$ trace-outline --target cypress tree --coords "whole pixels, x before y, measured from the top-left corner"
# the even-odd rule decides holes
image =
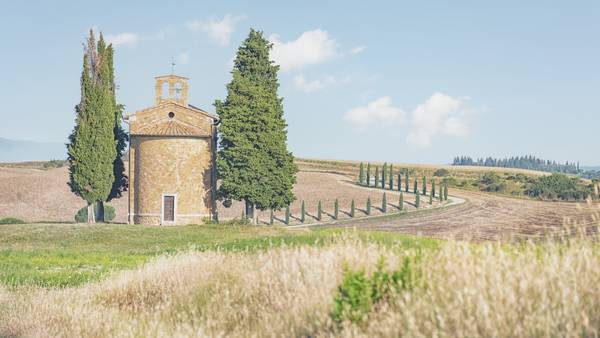
[[[270,209],[270,213],[269,224],[272,225],[274,224],[274,214],[273,209]]]
[[[444,185],[444,200],[447,201],[448,199],[448,187],[446,182]]]
[[[393,166],[394,165],[390,164],[389,177],[389,189],[392,190],[393,190],[394,183],[393,180],[394,175],[393,172]]]
[[[115,172],[114,163],[117,156],[117,144],[114,133],[116,104],[111,86],[111,59],[107,55],[106,47],[102,35],[97,45],[95,39],[94,34],[91,29],[84,52],[81,80],[81,97],[80,102],[75,108],[76,113],[75,126],[70,136],[67,147],[69,166],[69,185],[72,192],[87,202],[89,223],[95,222],[94,205],[108,200],[115,183]],[[103,220],[102,211],[99,220]]]
[[[432,205],[433,203],[433,195],[431,194],[429,194],[429,204]]]
[[[112,109],[114,113],[114,125],[113,127],[114,139],[116,143],[116,153],[113,162],[114,181],[107,202],[113,199],[121,197],[123,192],[127,190],[128,184],[128,178],[125,172],[125,168],[123,160],[123,155],[127,146],[129,138],[127,133],[122,126],[124,106],[116,102],[116,87],[114,71],[114,49],[111,43],[106,48],[104,53],[107,64],[108,75],[107,76],[109,89],[111,93]],[[103,40],[102,33],[99,39]]]
[[[383,168],[382,166],[381,184],[381,188],[384,189],[387,182],[386,180],[387,174],[387,163],[384,163]]]
[[[371,178],[370,175],[371,168],[370,167],[370,163],[367,164],[366,181],[366,186],[369,187],[370,185]]]
[[[409,190],[409,175],[408,170],[406,170],[405,175],[405,190],[408,194]]]
[[[366,211],[367,215],[370,215],[371,213],[371,200],[369,196],[367,199],[366,207]]]
[[[249,35],[238,49],[232,72],[232,80],[227,86],[227,96],[224,101],[215,100],[215,109],[220,118],[219,130],[220,134],[217,161],[217,173],[221,184],[217,192],[220,199],[228,199],[243,200],[248,214],[256,223],[254,209],[263,210],[267,208],[278,210],[291,204],[295,199],[292,189],[296,181],[297,166],[293,163],[293,156],[287,149],[287,125],[284,119],[282,100],[277,93],[279,85],[277,75],[279,67],[270,60],[269,55],[272,45],[261,32],[251,29]]]
[[[426,182],[427,184],[426,177],[427,176],[423,176],[422,179],[422,191],[423,196],[425,196],[427,192],[427,187]]]
[[[359,178],[358,180],[361,185],[364,183],[364,165],[361,161],[359,171]]]
[[[417,209],[420,208],[420,194],[418,190],[416,191],[415,206]]]
[[[401,181],[401,176],[400,172],[397,176],[397,190],[400,191],[402,190],[402,184],[401,186],[402,180]]]
[[[434,197],[435,199],[436,191],[435,179],[432,179],[431,182],[432,182],[431,185],[432,183],[431,193],[432,197]]]
[[[317,214],[317,220],[320,221],[321,221],[322,217],[322,203],[319,199],[318,203]]]
[[[375,183],[374,185],[376,189],[379,185],[379,169],[377,165],[375,168]]]
[[[285,224],[288,225],[289,225],[290,219],[290,209],[289,204],[287,207],[286,205],[285,214]]]
[[[413,189],[413,193],[415,193],[415,195],[418,191],[418,188],[417,177],[414,178]]]
[[[387,199],[385,191],[383,194],[382,201],[382,212],[385,213],[387,212]]]
[[[354,198],[351,202],[351,207],[350,214],[351,218],[354,218],[355,216],[355,203]]]
[[[337,220],[339,216],[339,202],[337,198],[336,197],[334,204],[334,219]]]
[[[399,203],[399,210],[402,211],[404,207],[403,208],[404,202],[403,192],[400,192]]]
[[[305,222],[305,212],[306,214],[305,207],[305,202],[306,201],[302,200],[301,205],[301,214],[300,219],[302,224],[303,223]]]

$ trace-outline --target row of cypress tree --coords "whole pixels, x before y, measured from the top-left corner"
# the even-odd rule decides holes
[[[106,44],[101,33],[97,43],[94,33],[91,29],[84,48],[83,67],[80,81],[81,91],[80,101],[75,108],[75,126],[70,136],[67,146],[70,178],[69,183],[72,192],[86,201],[88,209],[88,223],[103,221],[103,203],[119,197],[127,188],[127,178],[122,157],[128,138],[127,134],[122,127],[122,120],[123,106],[117,103],[115,94],[116,90],[113,60],[114,50],[111,44]],[[99,220],[95,219],[94,205],[97,205]]]
[[[368,186],[373,186],[376,188],[394,190],[395,186],[399,192],[402,190],[402,172],[404,172],[404,179],[405,183],[404,187],[406,192],[409,192],[409,185],[410,179],[409,174],[409,170],[404,169],[395,174],[391,163],[388,168],[387,162],[383,164],[381,174],[379,172],[379,167],[375,165],[375,176],[373,181],[371,178],[371,164],[367,163],[365,171],[365,165],[361,162],[359,167],[358,184]],[[427,195],[427,178],[423,175],[420,194]],[[436,193],[436,183],[435,179],[431,179],[431,197],[435,199]],[[419,192],[418,185],[418,181],[417,177],[413,177],[413,194]],[[448,187],[446,182],[442,181],[440,188],[440,193],[447,192]],[[397,177],[396,182],[394,182],[394,177]]]

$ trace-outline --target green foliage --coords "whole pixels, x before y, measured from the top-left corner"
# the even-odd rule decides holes
[[[405,192],[409,193],[409,172],[407,171],[405,171]]]
[[[274,224],[274,213],[273,209],[270,209],[270,213],[269,224],[272,225]]]
[[[402,211],[404,207],[404,201],[403,192],[400,192],[399,201],[399,210]]]
[[[377,165],[375,168],[375,183],[374,185],[376,188],[379,187],[379,169]]]
[[[397,190],[400,191],[402,190],[402,185],[401,174],[398,174],[397,177]]]
[[[317,220],[320,221],[322,220],[322,203],[319,199],[318,203],[317,212]]]
[[[105,204],[103,206],[104,221],[109,222],[113,220],[116,216],[116,212],[115,208],[109,205]],[[80,208],[74,217],[76,223],[86,223],[88,218],[88,207]],[[94,205],[95,219],[100,220],[101,218],[100,216],[101,212],[100,207],[100,203],[95,203]]]
[[[42,166],[43,169],[46,169],[59,168],[63,167],[67,162],[63,160],[56,160],[54,159],[43,163]]]
[[[426,176],[423,176],[422,179],[422,194],[425,196],[427,193],[427,185]]]
[[[294,163],[292,154],[287,150],[287,126],[284,118],[282,99],[276,94],[279,86],[277,75],[279,67],[270,60],[269,55],[272,45],[263,37],[263,33],[251,29],[249,35],[238,49],[232,73],[233,79],[227,86],[227,96],[225,101],[216,100],[215,105],[216,111],[220,118],[219,130],[220,134],[217,161],[218,177],[221,182],[218,191],[218,198],[225,199],[243,200],[261,210],[268,208],[279,209],[289,205],[295,198],[292,191],[298,169]]]
[[[413,193],[416,194],[417,194],[418,190],[418,184],[416,176],[413,181],[414,181],[413,184]]]
[[[81,77],[81,101],[76,107],[75,126],[67,144],[70,177],[69,185],[73,193],[85,200],[89,205],[109,199],[115,183],[115,173],[114,162],[118,156],[117,151],[118,143],[114,132],[117,108],[114,93],[112,68],[112,46],[107,48],[101,34],[97,45],[93,32],[91,30],[83,57],[83,69]]]
[[[370,163],[367,164],[366,181],[366,185],[369,186],[370,186],[371,178],[370,174],[371,170],[371,168]]]
[[[351,202],[350,216],[353,218],[355,217],[355,203],[354,198]]]
[[[339,218],[339,202],[337,198],[336,197],[334,204],[334,219],[338,220],[337,219]]]
[[[389,176],[389,180],[388,185],[390,190],[393,190],[394,184],[394,178],[393,169],[393,165],[390,165]]]
[[[384,189],[387,182],[387,163],[384,163],[382,170],[381,181],[381,188]]]
[[[431,192],[432,197],[435,198],[436,192],[436,183],[435,179],[432,179],[431,184],[432,185]]]
[[[371,201],[370,197],[367,198],[366,207],[366,214],[369,215],[371,214]]]
[[[332,319],[338,324],[347,321],[361,324],[367,319],[371,312],[384,302],[388,302],[401,291],[413,289],[418,279],[418,275],[414,264],[409,257],[404,257],[401,266],[398,270],[390,271],[385,271],[385,262],[382,256],[377,264],[376,269],[370,277],[366,274],[364,270],[352,271],[346,265],[344,272],[342,283],[338,286],[334,302],[334,308],[331,315]]]
[[[301,203],[301,211],[300,220],[303,224],[305,221],[305,216],[306,212],[305,207],[305,203],[304,199]]]
[[[447,201],[448,199],[448,185],[446,184],[444,184],[444,200]]]
[[[434,171],[433,176],[438,177],[444,177],[448,176],[450,172],[446,169],[442,168],[440,169],[436,169],[438,170]]]
[[[418,190],[416,192],[415,202],[415,206],[417,209],[420,208],[420,194]]]
[[[569,177],[563,174],[558,174],[556,173],[549,176],[540,177],[527,189],[526,194],[533,197],[546,200],[583,200],[592,194],[593,189],[591,185],[587,187],[580,184],[578,178]]]
[[[8,217],[0,219],[0,225],[17,224],[22,224],[26,223],[22,220],[14,217]]]
[[[385,192],[383,193],[382,202],[382,212],[385,213],[387,212],[387,197]]]
[[[286,206],[285,211],[285,224],[288,225],[289,225],[290,221],[290,207],[288,206]]]
[[[361,161],[359,171],[359,178],[358,180],[359,184],[363,184],[364,182],[364,165]]]
[[[433,204],[433,195],[431,194],[429,194],[429,203],[430,205]]]

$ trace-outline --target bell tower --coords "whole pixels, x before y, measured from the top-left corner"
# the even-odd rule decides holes
[[[174,102],[186,106],[188,105],[188,78],[176,75],[167,75],[155,77],[155,105],[157,106],[166,102]]]

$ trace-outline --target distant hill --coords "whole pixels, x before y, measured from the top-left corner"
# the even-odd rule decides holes
[[[38,142],[23,140],[13,140],[4,138],[0,138],[0,162],[11,162],[34,161],[42,161],[56,159],[62,160],[67,158],[66,147],[63,143],[47,142]]]

